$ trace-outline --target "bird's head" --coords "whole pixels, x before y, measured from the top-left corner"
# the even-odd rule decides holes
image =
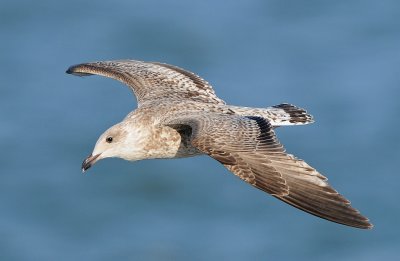
[[[142,153],[144,145],[142,131],[131,124],[126,122],[122,122],[113,126],[104,132],[99,138],[96,144],[92,153],[83,161],[82,166],[82,171],[84,172],[92,166],[98,161],[105,158],[116,157],[132,161],[140,159],[143,157]]]

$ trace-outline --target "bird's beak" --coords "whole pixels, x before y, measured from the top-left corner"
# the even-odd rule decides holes
[[[83,173],[93,165],[95,164],[98,158],[101,154],[92,155],[92,154],[90,155],[83,161],[82,166],[82,173]]]

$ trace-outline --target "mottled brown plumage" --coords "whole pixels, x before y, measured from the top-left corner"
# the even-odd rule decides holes
[[[307,124],[313,122],[312,117],[304,110],[289,104],[283,104],[266,108],[252,108],[228,105],[216,95],[210,84],[198,76],[181,68],[167,64],[129,60],[89,63],[72,66],[66,72],[82,76],[96,74],[114,78],[128,85],[137,97],[138,109],[132,112],[120,123],[107,130],[99,139],[92,154],[83,163],[84,171],[103,157],[118,157],[133,161],[142,159],[186,157],[205,154],[217,160],[238,177],[255,187],[262,190],[287,203],[312,214],[338,223],[360,228],[371,228],[369,221],[356,210],[350,206],[350,202],[342,196],[327,183],[327,179],[306,163],[287,153],[277,139],[273,129],[277,126]]]

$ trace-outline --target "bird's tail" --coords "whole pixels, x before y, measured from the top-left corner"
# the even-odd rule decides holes
[[[281,104],[265,108],[258,108],[242,107],[234,106],[230,107],[231,110],[240,115],[245,116],[253,116],[262,117],[268,120],[273,127],[299,125],[309,124],[314,122],[312,115],[308,114],[306,110],[290,104],[286,103]]]

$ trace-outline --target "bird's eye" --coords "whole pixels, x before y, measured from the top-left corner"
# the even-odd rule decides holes
[[[110,136],[106,138],[106,142],[108,143],[111,143],[113,140],[114,139]]]

